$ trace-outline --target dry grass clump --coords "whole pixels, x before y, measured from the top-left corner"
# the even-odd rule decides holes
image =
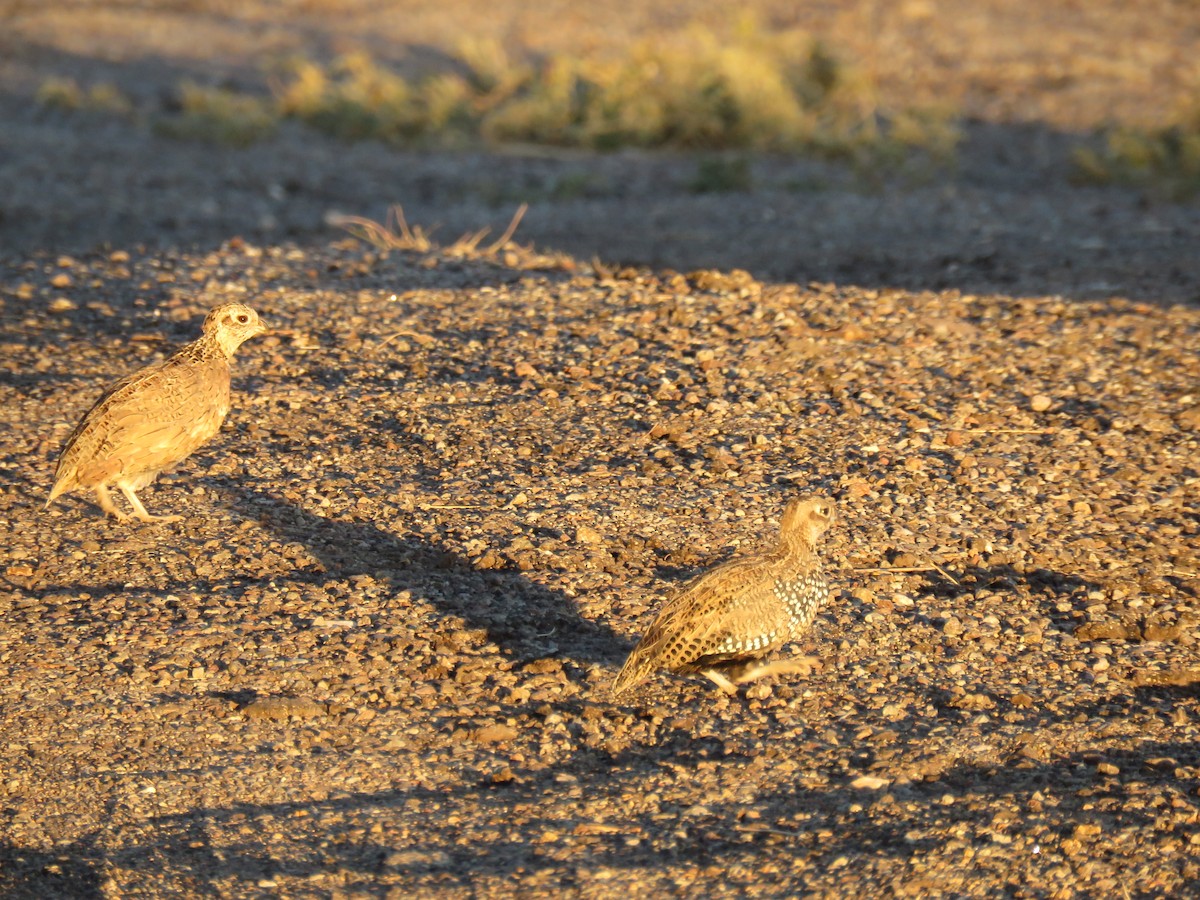
[[[916,154],[938,163],[950,160],[959,134],[949,111],[882,109],[873,80],[806,33],[796,30],[771,31],[748,18],[721,32],[700,25],[644,40],[617,56],[582,58],[560,53],[536,60],[514,57],[497,41],[475,40],[462,43],[448,70],[416,78],[404,77],[361,51],[341,56],[328,65],[304,58],[287,62],[271,77],[269,98],[185,83],[179,113],[159,119],[158,129],[174,136],[242,144],[270,135],[279,119],[291,118],[346,140],[375,139],[402,144],[529,143],[606,151],[627,147],[803,153],[878,163],[906,160]],[[78,106],[80,91],[47,84],[43,102]]]
[[[465,234],[449,245],[441,246],[419,225],[410,226],[400,205],[393,205],[382,223],[363,217],[337,214],[329,217],[327,223],[344,229],[356,238],[384,252],[405,251],[424,255],[431,265],[447,258],[500,261],[504,266],[546,270],[574,270],[575,262],[569,255],[558,253],[541,253],[532,246],[523,246],[511,240],[529,207],[523,203],[519,207],[502,234],[488,245],[480,246],[490,233],[489,227]]]
[[[1157,129],[1113,128],[1106,134],[1104,147],[1099,150],[1089,147],[1077,148],[1074,155],[1077,175],[1081,180],[1097,183],[1120,183],[1141,186],[1154,193],[1173,199],[1187,199],[1200,192],[1200,100],[1182,110],[1174,123]]]
[[[707,28],[695,26],[667,39],[646,40],[634,46],[627,57],[605,60],[559,57],[546,62],[514,92],[509,102],[497,105],[481,124],[484,135],[492,140],[546,142],[603,149],[627,146],[715,149],[736,148],[781,151],[845,146],[856,141],[875,107],[863,94],[870,86],[858,81],[819,44],[800,32],[771,33],[743,25],[727,40]]]
[[[340,57],[328,68],[309,60],[294,60],[287,64],[283,78],[272,82],[279,115],[298,119],[317,129],[347,140],[376,139],[407,144],[422,137],[437,135],[449,139],[456,130],[471,130],[468,110],[472,89],[462,76],[455,74],[438,74],[419,82],[411,82],[378,64],[367,53],[357,52]]]
[[[155,121],[155,129],[160,133],[184,140],[199,140],[235,146],[247,146],[274,133],[280,121],[271,102],[262,98],[224,88],[203,86],[192,82],[184,82],[179,89],[179,113],[161,117]]]
[[[113,84],[106,82],[97,83],[85,89],[72,78],[53,77],[48,79],[40,85],[36,96],[39,103],[48,107],[74,111],[84,110],[126,116],[132,115],[134,107],[130,99]]]
[[[385,222],[381,223],[364,217],[336,214],[329,217],[329,224],[342,228],[358,239],[381,250],[395,250],[428,253],[436,246],[429,235],[420,226],[410,227],[405,217],[401,206],[397,204],[389,208]]]
[[[415,81],[403,79],[359,52],[342,58],[327,68],[310,61],[295,62],[275,87],[281,112],[340,137],[409,141],[436,136],[440,140],[476,137],[493,144],[527,143],[609,150],[626,147],[803,152],[838,157],[901,156],[920,149],[941,162],[951,157],[958,136],[949,113],[881,110],[869,79],[837,58],[820,42],[799,31],[771,32],[747,20],[726,37],[697,25],[669,37],[643,41],[618,58],[549,57],[535,64],[513,59],[496,41],[473,41],[459,47],[458,70]]]

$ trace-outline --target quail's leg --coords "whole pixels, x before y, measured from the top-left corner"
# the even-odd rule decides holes
[[[106,484],[98,484],[95,488],[95,492],[100,506],[104,513],[115,518],[119,521],[125,521],[130,518],[128,514],[120,510],[113,504]]]
[[[735,694],[737,690],[734,683],[729,680],[724,674],[715,669],[706,669],[702,673],[708,678],[723,692],[730,695]]]
[[[125,484],[119,484],[118,486],[134,510],[135,517],[144,522],[159,523],[168,523],[180,521],[184,518],[180,515],[158,516],[149,514],[131,487]]]
[[[767,676],[785,674],[798,674],[808,675],[821,664],[818,657],[796,657],[787,659],[758,664],[747,669],[736,678],[736,684],[743,684],[754,681]]]

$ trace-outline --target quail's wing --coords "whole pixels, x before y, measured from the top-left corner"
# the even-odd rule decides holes
[[[130,374],[109,386],[77,424],[66,440],[57,463],[52,499],[75,482],[92,483],[107,479],[120,470],[120,462],[105,455],[112,446],[111,429],[115,420],[120,418],[122,410],[139,396],[153,389],[153,385],[160,379],[162,370],[173,363],[172,359],[142,369]]]
[[[96,448],[94,464],[114,471],[145,471],[170,465],[187,455],[216,432],[228,408],[228,376],[222,381],[220,371],[194,365],[176,365],[170,360],[161,367],[137,374],[114,388],[88,416],[89,443]],[[82,477],[88,464],[80,460]]]
[[[94,431],[96,427],[104,425],[107,411],[121,406],[131,398],[143,392],[145,384],[154,384],[161,371],[173,361],[167,361],[141,369],[126,376],[108,387],[79,421],[64,444],[64,458],[84,431]]]
[[[768,653],[786,641],[790,632],[787,612],[776,593],[774,580],[760,572],[759,577],[747,583],[721,607],[721,614],[711,617],[700,656],[708,663],[725,659],[754,658]]]
[[[686,656],[693,659],[716,652],[729,636],[739,634],[739,625],[748,609],[759,606],[769,590],[763,571],[763,560],[757,556],[732,560],[698,576],[670,597],[639,642],[638,649],[644,658],[663,657],[667,666],[686,661],[675,657]]]

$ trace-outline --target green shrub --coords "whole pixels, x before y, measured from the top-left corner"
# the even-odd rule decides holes
[[[1200,101],[1182,112],[1175,123],[1158,129],[1147,130],[1122,127],[1110,129],[1105,138],[1103,148],[1079,147],[1074,152],[1075,173],[1079,180],[1096,183],[1119,183],[1135,185],[1173,199],[1185,199],[1200,193]]]
[[[191,82],[184,82],[180,88],[180,113],[162,117],[155,122],[157,132],[179,139],[198,140],[235,146],[247,146],[274,133],[279,120],[272,101],[222,88],[202,86]]]
[[[730,158],[718,157],[707,157],[698,161],[695,175],[687,187],[694,193],[723,193],[751,190],[752,180],[749,161],[743,157]]]
[[[421,124],[416,113],[413,90],[404,79],[379,66],[365,53],[353,53],[339,58],[328,72],[315,63],[301,60],[295,63],[292,81],[276,97],[281,114],[298,119],[317,129],[346,140],[373,138],[393,139],[413,135]]]
[[[437,74],[414,84],[376,63],[366,53],[353,53],[339,58],[328,70],[310,61],[300,60],[292,63],[287,81],[274,90],[281,115],[298,119],[317,129],[346,140],[377,139],[394,142],[409,142],[427,135],[449,136],[454,133],[469,133],[475,129],[472,107],[476,91],[464,76],[454,73]]]
[[[270,81],[270,98],[189,84],[181,86],[182,111],[157,122],[161,131],[175,136],[242,145],[270,134],[280,118],[291,118],[345,140],[375,139],[403,144],[526,143],[605,150],[629,147],[794,153],[849,159],[865,166],[891,168],[918,154],[940,163],[952,158],[958,134],[950,111],[881,109],[872,80],[805,32],[766,30],[754,18],[744,18],[722,32],[698,25],[637,43],[624,54],[605,57],[550,56],[535,62],[514,59],[496,40],[462,41],[452,70],[417,79],[406,78],[361,52],[344,55],[327,65],[304,59],[290,60]],[[749,183],[749,173],[738,161],[711,160],[702,163],[694,184],[696,190],[730,190]],[[69,80],[48,81],[38,94],[44,104],[81,109],[91,96]]]
[[[50,77],[40,85],[36,95],[38,102],[49,107],[70,110],[87,110],[124,116],[131,116],[134,110],[133,104],[117,86],[107,82],[100,82],[85,90],[72,78]]]

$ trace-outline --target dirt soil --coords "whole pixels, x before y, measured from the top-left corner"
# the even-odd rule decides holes
[[[804,161],[755,159],[753,191],[695,196],[693,158],[643,154],[421,153],[333,142],[298,128],[244,151],[172,142],[122,120],[42,111],[30,99],[46,74],[112,78],[153,98],[187,73],[235,76],[264,42],[320,49],[388,32],[371,4],[56,6],[9,4],[0,69],[0,467],[0,895],[16,897],[1194,896],[1200,893],[1200,443],[1200,207],[1069,182],[1069,144],[1111,110],[1158,114],[1184,88],[1195,45],[1195,5],[1169,2],[1132,21],[1118,4],[1041,3],[1024,19],[982,0],[944,16],[938,3],[826,4],[796,14],[847,42],[868,28],[888,80],[928,91],[954,74],[971,123],[959,167],[922,182],[863,177]],[[660,676],[614,703],[607,686],[664,595],[698,570],[773,538],[787,497],[818,492],[836,496],[842,518],[825,543],[834,599],[793,652],[821,657],[822,669],[721,695],[705,679]],[[64,437],[107,383],[193,339],[208,307],[233,298],[253,305],[275,330],[238,353],[234,409],[217,439],[141,495],[152,512],[186,514],[174,525],[105,522],[89,496],[71,495],[42,510]],[[532,203],[514,246],[487,253],[379,252],[323,224],[331,210],[380,217],[392,201],[447,240],[489,224],[498,232],[521,201]],[[497,33],[585,47],[622,37],[584,13],[539,33],[517,5],[491,4]],[[443,48],[470,4],[412,5],[411,43]],[[622,28],[663,27],[708,6],[676,3]],[[913,47],[929,50],[929,68],[913,69]]]

